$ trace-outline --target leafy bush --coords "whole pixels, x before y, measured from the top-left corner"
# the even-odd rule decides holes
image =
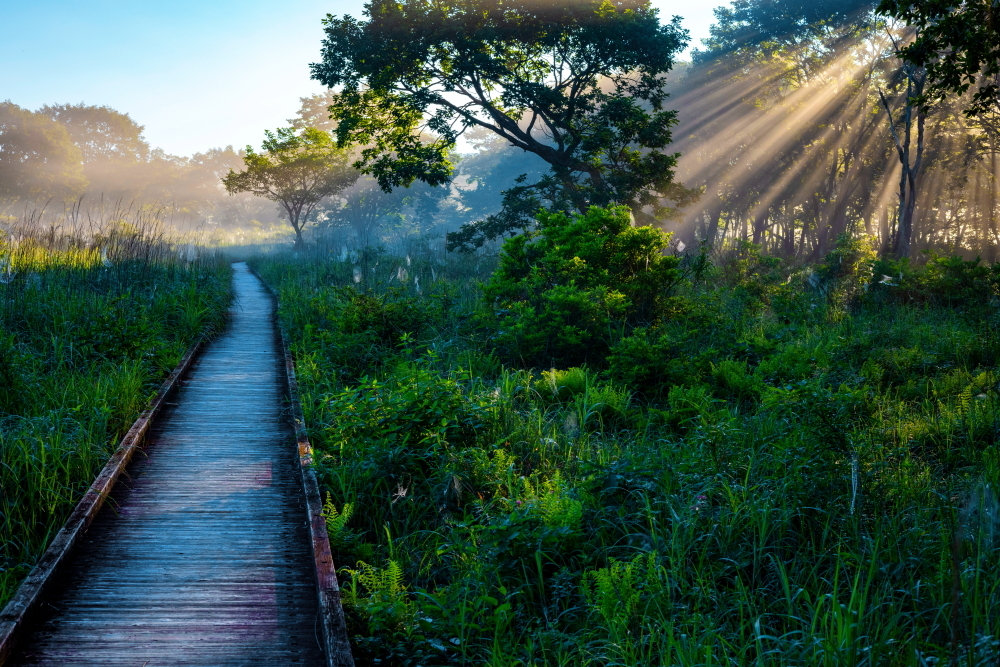
[[[696,383],[700,381],[708,365],[708,361],[717,351],[711,347],[698,348],[696,344],[699,340],[698,331],[680,327],[638,328],[615,344],[607,354],[608,374],[619,384],[629,387],[651,398],[666,392],[671,386]]]
[[[785,281],[784,262],[779,258],[763,254],[759,245],[745,241],[736,241],[719,251],[716,261],[717,266],[716,270],[723,282],[731,288],[736,296],[758,303],[768,303],[777,286]]]
[[[554,368],[543,372],[540,379],[534,385],[535,389],[543,398],[551,400],[564,401],[585,392],[594,381],[584,368],[576,367],[565,370],[558,370]]]
[[[349,380],[353,380],[384,364],[390,364],[420,338],[426,336],[433,324],[440,321],[452,306],[452,296],[448,286],[439,284],[425,296],[417,297],[404,288],[392,287],[378,293],[364,293],[352,285],[320,288],[296,303],[293,310],[285,303],[282,313],[290,327],[303,332],[303,349],[321,353],[325,374],[331,370]]]
[[[505,241],[497,269],[483,291],[493,306],[492,317],[498,332],[494,340],[508,357],[530,366],[572,366],[589,361],[600,363],[622,326],[630,327],[660,318],[670,292],[682,280],[678,257],[663,255],[671,235],[652,227],[632,227],[627,207],[605,208],[594,206],[584,215],[539,212],[537,229]]]
[[[923,266],[916,266],[908,260],[880,259],[873,266],[874,278],[872,292],[883,298],[901,302],[927,302],[949,305],[983,305],[1000,295],[1000,263],[992,266],[982,264],[980,259],[965,260],[957,256],[942,256],[932,252]]]
[[[834,249],[826,255],[822,264],[816,267],[814,284],[834,307],[844,307],[863,294],[871,279],[873,267],[876,260],[876,239],[872,237],[854,237],[842,232],[837,238]]]
[[[761,378],[751,372],[746,361],[731,359],[724,359],[716,363],[711,363],[711,373],[716,386],[723,397],[730,398],[736,401],[749,403],[759,398],[763,385]]]

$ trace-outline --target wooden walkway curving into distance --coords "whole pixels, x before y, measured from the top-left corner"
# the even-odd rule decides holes
[[[317,599],[315,569],[299,463],[291,426],[283,415],[285,379],[270,295],[244,264],[236,264],[234,277],[237,297],[228,331],[206,347],[150,430],[143,453],[137,454],[86,533],[55,577],[4,667],[39,665],[55,667],[270,666],[326,664]]]

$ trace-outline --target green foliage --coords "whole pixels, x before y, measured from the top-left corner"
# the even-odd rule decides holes
[[[770,53],[779,50],[783,45],[799,43],[812,37],[821,36],[829,26],[864,14],[871,9],[872,2],[867,0],[736,0],[728,6],[722,5],[714,10],[716,21],[710,28],[710,37],[702,42],[706,49],[694,51],[693,58],[695,63],[705,63],[730,53],[741,51]]]
[[[649,328],[638,328],[615,344],[608,353],[608,374],[620,383],[648,396],[652,396],[675,385],[699,381],[707,369],[709,360],[718,350],[711,347],[700,347],[697,343],[699,338],[697,329],[693,330],[680,326],[668,326]]]
[[[584,579],[584,596],[588,604],[599,613],[605,625],[612,630],[614,640],[626,640],[630,629],[641,624],[642,602],[649,603],[650,595],[656,595],[661,575],[656,552],[636,555],[631,561],[623,562],[611,558],[607,567],[586,572]]]
[[[550,397],[554,400],[566,400],[585,392],[592,381],[585,369],[577,367],[562,371],[554,368],[547,371],[543,371],[540,378],[535,384],[535,388],[541,396]]]
[[[558,470],[555,475],[542,484],[537,501],[538,510],[544,525],[550,528],[565,529],[571,533],[579,531],[583,518],[583,503],[573,496]]]
[[[507,212],[451,242],[467,249],[480,246],[485,239],[528,226],[543,198],[557,210],[585,210],[591,205],[628,204],[638,216],[649,206],[655,216],[669,212],[662,198],[689,199],[693,194],[672,182],[676,156],[662,151],[670,142],[675,113],[661,109],[666,96],[664,77],[687,39],[677,20],[661,25],[656,10],[643,0],[595,0],[550,4],[477,0],[431,5],[416,1],[371,0],[366,6],[367,20],[327,16],[322,62],[312,65],[313,77],[337,91],[330,108],[341,145],[364,146],[357,167],[377,178],[384,190],[407,185],[418,179],[435,186],[449,181],[453,167],[448,156],[460,134],[471,127],[492,132],[515,147],[533,153],[549,164],[552,173],[535,184],[519,185],[505,201]],[[544,124],[548,138],[542,139],[534,129]],[[437,136],[421,134],[424,126]]]
[[[661,317],[667,308],[670,291],[682,280],[677,257],[664,255],[670,235],[652,227],[632,227],[626,207],[604,209],[594,206],[584,215],[539,212],[537,230],[507,240],[502,248],[499,266],[484,289],[485,297],[493,301],[498,345],[524,364],[568,366],[589,361],[600,363],[616,336],[620,325],[632,326]]]
[[[815,275],[818,279],[817,286],[834,305],[842,308],[860,296],[868,287],[876,258],[876,239],[869,237],[853,237],[842,233],[838,238],[834,249],[824,258],[824,262],[815,270]]]
[[[384,381],[364,379],[356,386],[325,396],[316,411],[337,416],[336,426],[323,437],[328,446],[362,461],[387,482],[406,483],[406,479],[419,479],[429,476],[451,451],[474,444],[478,432],[485,428],[491,407],[489,399],[465,396],[456,380],[440,376],[432,370],[413,364],[403,364]]]
[[[731,359],[723,359],[717,363],[711,363],[712,376],[720,392],[725,398],[729,398],[742,403],[750,403],[758,398],[763,388],[763,383],[760,376],[753,374],[750,370],[746,361]]]
[[[930,252],[924,265],[915,265],[906,260],[881,259],[874,263],[873,271],[876,281],[873,285],[873,292],[886,299],[910,302],[930,302],[944,304],[969,306],[984,305],[1000,295],[1000,264],[991,266],[982,264],[980,259],[965,260],[957,256],[943,256]]]
[[[406,588],[403,582],[402,570],[397,562],[390,560],[385,568],[381,569],[364,562],[359,562],[356,569],[349,569],[345,571],[352,576],[352,582],[361,585],[369,595],[367,601],[358,596],[356,586],[351,586],[349,598],[345,601],[349,604],[360,605],[367,607],[380,603],[405,604],[404,595]]]
[[[915,39],[899,50],[899,55],[913,64],[927,69],[930,89],[920,102],[925,104],[963,94],[978,82],[978,87],[965,113],[971,115],[996,113],[1000,107],[1000,88],[997,84],[997,78],[1000,74],[1000,28],[998,24],[995,5],[987,2],[966,3],[955,0],[939,0],[915,3],[896,0],[880,0],[878,11],[898,19],[917,30]]]
[[[352,536],[347,528],[347,523],[354,512],[352,503],[345,503],[341,511],[338,512],[336,506],[328,495],[323,507],[323,512],[331,545],[335,548],[343,548],[350,543]]]
[[[431,324],[438,320],[452,308],[454,299],[451,290],[443,285],[431,289],[425,298],[417,298],[401,288],[391,288],[379,293],[364,293],[351,286],[324,287],[299,301],[284,314],[302,334],[308,348],[322,351],[326,366],[332,366],[329,372],[348,378],[356,378],[370,371],[373,367],[391,363],[419,339],[429,333]]]
[[[780,286],[785,280],[783,263],[780,258],[764,254],[760,246],[749,242],[735,242],[731,246],[724,248],[718,261],[718,272],[726,284],[730,285],[737,296],[743,297],[754,304],[768,305],[771,300],[780,290]]]

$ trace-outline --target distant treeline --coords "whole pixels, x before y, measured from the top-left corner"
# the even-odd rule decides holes
[[[53,214],[71,206],[82,197],[86,205],[120,202],[166,208],[174,222],[193,226],[206,222],[229,226],[244,226],[255,220],[268,222],[277,220],[273,205],[247,196],[229,197],[222,188],[219,179],[230,169],[241,165],[241,154],[232,147],[216,148],[187,157],[170,155],[149,145],[142,133],[144,128],[127,115],[109,107],[78,104],[46,105],[33,112],[8,102],[0,102],[0,213],[18,216],[25,207],[31,209],[46,208]]]

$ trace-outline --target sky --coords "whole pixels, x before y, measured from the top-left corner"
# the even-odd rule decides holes
[[[299,98],[322,91],[321,85],[309,78],[309,63],[317,61],[323,36],[321,20],[327,13],[361,15],[363,0],[177,0],[0,0],[0,15],[4,28],[0,46],[0,101],[7,100],[31,110],[46,104],[77,103],[113,107],[145,126],[145,136],[151,145],[174,155],[189,155],[215,147],[259,145],[264,129],[285,125],[299,107]],[[652,0],[663,17],[681,15],[696,47],[708,33],[716,2]]]

